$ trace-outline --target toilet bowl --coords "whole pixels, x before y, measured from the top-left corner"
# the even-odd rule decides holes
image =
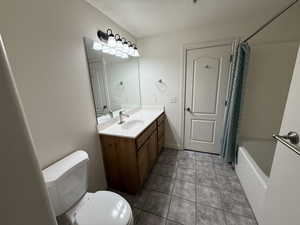
[[[124,198],[117,194],[109,191],[100,191],[93,193],[87,193],[87,179],[88,157],[87,153],[83,151],[77,151],[70,155],[50,166],[42,171],[48,190],[48,192],[52,207],[56,215],[65,218],[65,221],[72,225],[134,225],[133,216],[131,208],[128,202]]]
[[[73,207],[65,213],[65,217],[66,217],[70,224],[83,225],[103,225],[101,224],[110,225],[116,225],[114,224],[123,225],[133,225],[132,213],[128,202],[119,195],[115,193],[107,191],[101,191],[94,193],[88,193]]]

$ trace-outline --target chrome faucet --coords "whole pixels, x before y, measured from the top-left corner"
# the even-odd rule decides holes
[[[120,118],[119,124],[123,124],[125,121],[124,122],[123,117],[128,117],[126,118],[131,117],[129,115],[124,113],[124,111],[120,111],[119,114],[119,120]]]

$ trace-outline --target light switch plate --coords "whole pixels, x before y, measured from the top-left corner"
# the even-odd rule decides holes
[[[173,96],[169,98],[169,103],[176,103],[177,102],[177,98],[174,96]]]

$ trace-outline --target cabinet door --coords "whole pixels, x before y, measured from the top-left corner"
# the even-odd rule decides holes
[[[158,154],[162,151],[164,144],[164,136],[160,136],[162,137],[159,137],[158,142]]]
[[[138,149],[148,140],[152,133],[153,132],[156,130],[157,130],[157,126],[156,122],[154,122],[147,128],[141,133],[143,134],[140,134],[136,140],[137,148]]]
[[[158,127],[158,137],[164,136],[165,128],[165,124],[163,121]]]
[[[165,130],[164,132],[165,127],[164,125],[164,121],[163,121],[159,124],[158,129],[158,154],[162,151],[164,144]]]
[[[149,146],[148,150],[149,156],[149,160],[150,168],[152,168],[155,163],[157,156],[157,131],[153,132],[149,139]]]
[[[137,154],[138,158],[138,167],[139,171],[140,183],[143,184],[146,179],[148,175],[149,169],[149,160],[148,153],[149,143],[150,143],[148,139],[140,149],[139,149]]]

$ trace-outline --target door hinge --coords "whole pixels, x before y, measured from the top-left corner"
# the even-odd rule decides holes
[[[233,56],[235,55],[231,54],[230,57],[230,63],[234,62],[233,61]]]

